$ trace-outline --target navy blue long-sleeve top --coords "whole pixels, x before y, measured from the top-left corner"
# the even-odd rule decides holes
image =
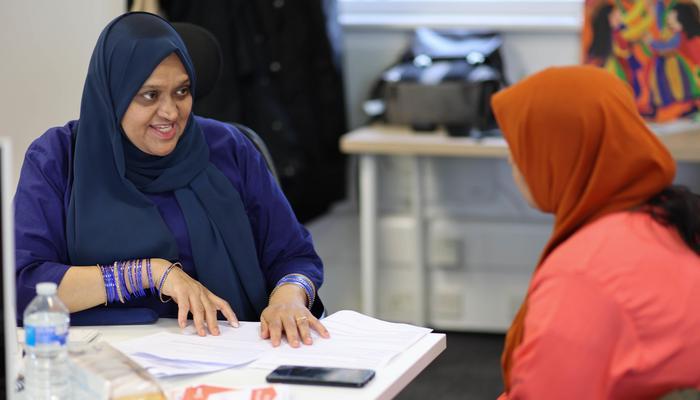
[[[19,316],[34,296],[36,283],[47,281],[59,284],[66,272],[70,268],[66,240],[66,213],[71,195],[72,138],[75,121],[71,121],[67,125],[50,129],[32,143],[26,153],[15,197],[17,307]],[[264,274],[269,292],[282,277],[291,273],[300,273],[311,279],[318,289],[323,281],[323,265],[313,246],[311,235],[297,220],[287,200],[267,168],[265,161],[253,144],[234,127],[211,119],[196,117],[210,150],[210,162],[226,176],[240,194],[251,226],[260,266]],[[158,208],[163,219],[175,237],[184,271],[196,279],[190,240],[183,215],[173,193],[146,194]],[[157,312],[159,316],[172,317],[177,315],[177,306],[172,303],[162,303],[158,298],[149,295],[123,304],[110,304],[109,307],[148,307]],[[106,155],[104,162],[113,162]]]

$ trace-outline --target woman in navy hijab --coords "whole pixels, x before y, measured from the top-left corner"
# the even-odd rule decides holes
[[[19,316],[32,298],[36,283],[50,280],[58,284],[58,294],[71,312],[72,325],[149,323],[161,316],[176,317],[183,327],[190,313],[199,335],[218,334],[217,313],[235,327],[239,320],[261,320],[261,334],[278,346],[283,332],[292,346],[311,343],[311,328],[326,337],[328,333],[318,320],[323,308],[315,293],[323,278],[322,264],[313,247],[309,233],[301,226],[256,148],[233,126],[191,114],[196,77],[186,47],[169,22],[149,13],[127,13],[115,19],[101,33],[91,59],[83,93],[79,120],[50,130],[33,142],[26,154],[15,199],[18,303]]]

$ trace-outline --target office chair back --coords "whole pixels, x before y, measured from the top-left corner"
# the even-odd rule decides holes
[[[240,131],[254,144],[257,149],[261,154],[265,160],[268,168],[272,174],[279,185],[279,181],[277,172],[273,162],[272,161],[272,157],[267,147],[261,137],[252,129],[242,124],[238,123],[230,123]]]
[[[181,37],[186,46],[192,60],[197,79],[195,94],[195,100],[205,97],[212,91],[218,82],[223,71],[223,65],[222,52],[218,42],[212,33],[200,26],[194,24],[183,22],[173,22],[172,25]]]
[[[223,70],[223,57],[218,41],[213,34],[201,26],[184,22],[173,22],[172,25],[181,37],[187,48],[193,63],[197,79],[197,86],[195,92],[195,100],[203,98],[211,92],[218,82]],[[240,123],[229,123],[235,127],[253,144],[263,157],[269,170],[279,185],[279,178],[270,153],[262,138],[252,129]]]

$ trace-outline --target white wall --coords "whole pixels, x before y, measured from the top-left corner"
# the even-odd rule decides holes
[[[108,22],[125,10],[125,0],[74,0],[66,1],[44,0],[1,0],[0,5],[0,85],[2,91],[0,98],[0,136],[8,136],[13,140],[14,176],[16,182],[25,151],[31,142],[50,127],[63,125],[69,120],[78,118],[83,85],[90,56],[99,33]]]

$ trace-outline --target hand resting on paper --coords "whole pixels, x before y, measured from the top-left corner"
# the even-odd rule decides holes
[[[315,330],[322,338],[329,338],[329,333],[323,325],[306,307],[306,293],[296,285],[282,285],[271,298],[268,305],[261,314],[261,338],[270,339],[273,346],[280,346],[282,335],[286,335],[288,343],[293,347],[299,347],[301,343],[312,345],[311,329]],[[239,323],[235,313],[228,302],[209,291],[206,287],[179,268],[172,268],[168,274],[162,288],[162,294],[171,297],[178,305],[178,323],[181,328],[186,327],[188,315],[192,314],[195,330],[199,336],[204,336],[208,333],[216,336],[220,334],[217,318],[217,310],[222,313],[231,326],[237,327]],[[154,276],[162,276],[170,265],[169,261],[161,259],[153,259]]]
[[[263,311],[260,318],[261,325],[261,338],[270,339],[274,348],[281,344],[282,332],[286,335],[288,343],[295,348],[300,346],[300,341],[307,345],[312,345],[311,329],[315,330],[324,338],[330,338],[329,333],[322,323],[306,308],[306,295],[303,289],[295,285],[290,284],[279,287],[270,299],[268,306]]]
[[[167,276],[162,288],[162,294],[170,297],[178,304],[178,323],[181,328],[186,327],[188,314],[192,314],[195,329],[199,336],[205,336],[208,332],[213,335],[219,335],[220,331],[218,327],[217,311],[221,312],[230,324],[235,327],[239,325],[237,317],[228,302],[209,291],[206,287],[179,268],[172,268]],[[155,276],[161,277],[166,270],[171,265],[169,261],[161,259],[153,259],[153,271]]]

